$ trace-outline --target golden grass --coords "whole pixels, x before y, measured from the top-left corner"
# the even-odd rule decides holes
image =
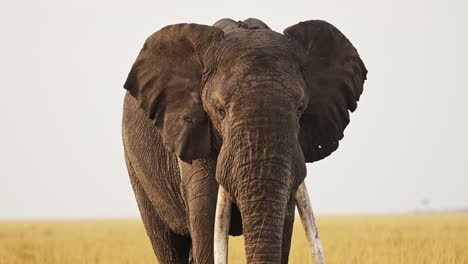
[[[444,263],[468,263],[468,214],[452,214],[450,215],[430,215],[371,217],[319,217],[318,222],[328,263]],[[156,261],[142,224],[137,220],[105,220],[100,221],[0,221],[0,263],[152,263]],[[300,224],[296,224],[290,258],[290,263],[313,263],[312,257],[307,250],[307,242]],[[229,259],[231,263],[245,263],[242,237],[230,239]]]

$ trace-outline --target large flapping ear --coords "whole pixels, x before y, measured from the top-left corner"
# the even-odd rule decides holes
[[[343,137],[343,132],[349,122],[349,111],[353,112],[357,106],[357,102],[363,90],[363,86],[367,73],[366,68],[359,56],[357,51],[348,39],[337,29],[332,25],[324,21],[315,20],[302,22],[286,29],[283,34],[303,48],[301,55],[304,59],[303,64],[303,73],[308,87],[309,101],[307,107],[300,120],[301,129],[299,137],[306,162],[313,162],[325,158],[338,148],[339,142]]]
[[[152,35],[147,39],[136,60],[123,87],[138,101],[140,106],[148,115],[159,130],[166,146],[184,161],[190,163],[195,159],[208,155],[210,150],[210,135],[209,120],[203,108],[200,96],[204,69],[203,63],[208,51],[222,36],[222,30],[210,26],[191,24],[179,24],[165,27]]]

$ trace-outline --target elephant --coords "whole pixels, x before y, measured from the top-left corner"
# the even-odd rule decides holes
[[[286,28],[282,34],[272,30],[261,20],[251,18],[237,22],[231,19],[221,19],[212,26],[197,24],[177,24],[164,27],[147,38],[130,71],[124,85],[126,91],[123,107],[122,132],[126,165],[143,223],[159,263],[206,263],[223,262],[227,253],[214,254],[227,246],[218,241],[227,241],[228,235],[244,235],[247,263],[288,263],[296,203],[306,225],[311,221],[307,210],[299,205],[308,203],[297,199],[307,195],[303,182],[306,175],[306,163],[315,162],[327,157],[338,148],[339,142],[362,93],[367,70],[356,49],[346,37],[330,23],[320,20],[309,20]],[[303,195],[297,195],[299,189]]]

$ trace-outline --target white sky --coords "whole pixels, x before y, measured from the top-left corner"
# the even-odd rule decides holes
[[[210,25],[221,18],[228,17],[238,20],[254,17],[261,19],[277,32],[304,19],[324,19],[338,27],[356,46],[369,71],[363,96],[338,151],[324,161],[308,166],[307,182],[316,214],[383,213],[407,212],[421,207],[421,199],[429,199],[431,209],[468,207],[468,121],[467,115],[468,90],[466,79],[468,75],[468,6],[466,1],[417,1],[395,0],[382,2],[369,0],[337,1],[193,1],[99,1],[94,0],[44,1],[1,0],[0,9],[0,77],[1,83],[0,126],[0,218],[56,218],[131,217],[139,215],[125,168],[121,138],[122,86],[133,62],[147,36],[168,24],[191,22]]]

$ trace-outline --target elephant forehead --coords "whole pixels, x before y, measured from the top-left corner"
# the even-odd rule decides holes
[[[223,103],[231,101],[231,97],[256,93],[270,92],[285,97],[302,98],[304,95],[304,85],[298,59],[295,56],[294,50],[288,40],[282,35],[273,31],[260,29],[233,33],[225,37],[224,41],[218,46],[216,60],[216,69],[210,77],[205,89],[203,87],[203,94],[210,95]]]
[[[226,77],[234,77],[234,79],[243,78],[249,75],[257,76],[260,75],[284,77],[286,75],[291,75],[296,76],[299,71],[299,61],[296,57],[293,50],[289,48],[287,43],[280,37],[276,37],[269,39],[265,36],[261,38],[253,38],[253,34],[249,34],[247,38],[241,38],[238,40],[233,40],[220,49],[217,66],[219,70],[227,75]]]
[[[256,34],[241,34],[235,38],[229,38],[220,46],[215,55],[217,71],[223,72],[227,77],[252,74],[267,74],[272,71],[275,75],[288,73],[288,72],[296,74],[299,69],[299,60],[294,51],[286,41],[283,36],[272,36],[270,32],[264,34],[258,33],[259,37],[255,37]]]
[[[252,30],[241,30],[235,31],[225,36],[223,48],[230,50],[240,51],[244,50],[267,49],[272,49],[269,51],[281,51],[285,52],[292,47],[290,47],[288,39],[283,35],[274,31],[265,29],[256,29]]]

